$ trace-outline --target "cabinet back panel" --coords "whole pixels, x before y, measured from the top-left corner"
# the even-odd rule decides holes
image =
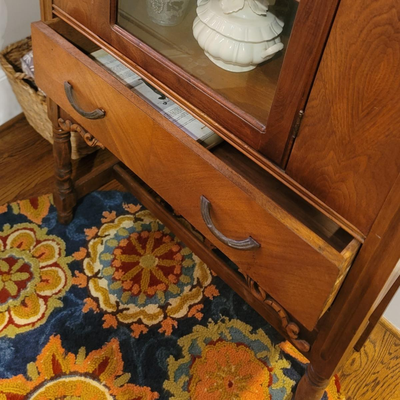
[[[368,233],[400,170],[400,72],[400,1],[390,0],[383,2],[366,2],[359,0],[343,0],[324,54],[306,110],[301,129],[289,161],[287,173],[364,233]]]

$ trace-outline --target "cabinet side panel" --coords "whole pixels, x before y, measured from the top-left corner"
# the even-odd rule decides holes
[[[41,20],[45,22],[51,20],[53,16],[52,15],[52,0],[40,0]]]
[[[396,0],[369,2],[358,0],[342,0],[316,79],[306,110],[302,126],[289,161],[287,173],[367,235],[400,169],[400,75],[398,67],[400,63],[400,2]]]

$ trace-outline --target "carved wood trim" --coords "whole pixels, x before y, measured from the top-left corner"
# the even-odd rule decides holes
[[[74,123],[69,120],[64,120],[61,118],[59,118],[58,122],[60,126],[62,129],[71,133],[73,132],[77,132],[82,137],[86,144],[90,147],[99,147],[99,148],[104,150],[105,146],[91,134],[84,129],[81,125]]]
[[[281,320],[282,326],[288,335],[292,343],[300,350],[305,353],[309,352],[311,347],[307,341],[297,338],[299,337],[300,329],[298,325],[292,321],[290,321],[289,315],[282,306],[271,297],[251,278],[242,271],[239,271],[244,275],[247,284],[251,292],[255,297],[269,306],[277,313]]]

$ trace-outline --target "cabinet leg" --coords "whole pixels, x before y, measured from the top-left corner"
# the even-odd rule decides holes
[[[294,400],[320,400],[323,395],[325,390],[329,383],[329,379],[324,379],[317,375],[313,369],[312,365],[309,363],[305,374],[300,381],[297,388],[294,396]]]
[[[63,126],[64,121],[60,120],[60,125],[53,128],[53,140],[54,138],[53,150],[55,165],[55,170],[56,186],[54,196],[54,202],[58,212],[58,221],[63,224],[68,224],[73,219],[73,209],[76,204],[76,197],[72,180],[71,147],[70,137],[71,135],[70,131],[67,126]]]

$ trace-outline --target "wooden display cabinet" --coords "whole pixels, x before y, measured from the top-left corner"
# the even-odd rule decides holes
[[[400,103],[397,98],[400,91],[400,77],[397,66],[400,60],[400,5],[394,0],[366,3],[359,0],[299,1],[279,0],[270,8],[286,22],[282,37],[286,49],[248,73],[232,73],[217,67],[204,54],[191,34],[197,3],[192,1],[184,21],[175,27],[165,27],[152,22],[146,12],[146,1],[106,0],[88,1],[42,0],[42,21],[32,25],[36,81],[49,97],[49,115],[53,122],[57,186],[55,197],[60,221],[67,223],[71,220],[77,196],[94,189],[112,175],[128,186],[141,201],[173,230],[239,294],[302,352],[311,362],[296,391],[295,400],[317,400],[348,352],[358,342],[358,348],[372,329],[398,285],[400,198]],[[188,136],[179,126],[163,116],[145,99],[95,61],[90,54],[99,47],[105,50],[226,140],[214,149],[208,150]],[[98,174],[91,172],[74,185],[71,178],[69,137],[71,131],[79,131],[91,145],[103,144],[127,167],[107,163]],[[230,268],[151,196],[155,192],[239,267],[239,272]]]

